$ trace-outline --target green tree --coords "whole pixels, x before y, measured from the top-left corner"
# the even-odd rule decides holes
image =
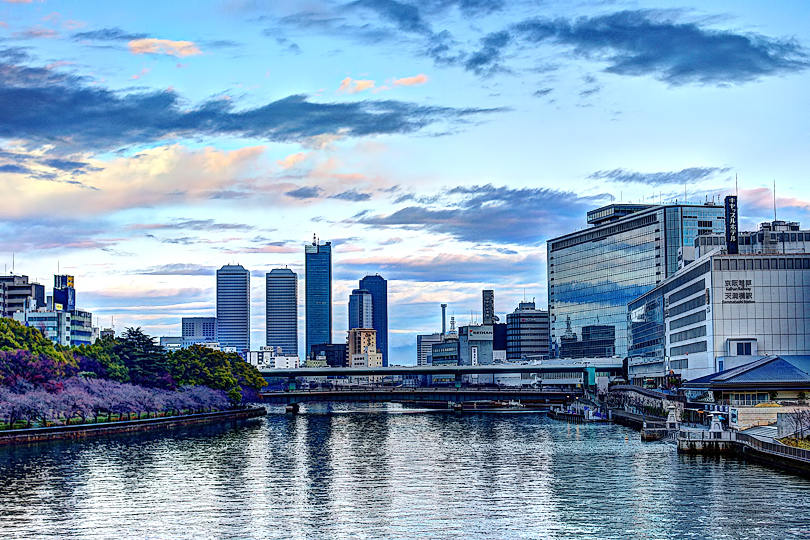
[[[130,381],[143,386],[169,388],[174,387],[174,383],[169,372],[169,366],[167,356],[164,350],[155,343],[152,337],[144,333],[140,327],[135,328],[129,327],[125,331],[122,337],[118,339],[112,349],[114,353],[128,370]]]
[[[119,344],[116,339],[108,336],[102,339],[97,339],[95,343],[91,345],[83,345],[75,347],[71,351],[75,358],[80,369],[84,371],[91,371],[96,374],[99,378],[110,379],[119,382],[130,382],[129,369],[115,352],[115,347]]]
[[[246,387],[258,392],[268,384],[255,366],[243,361],[238,355],[232,354],[230,357],[232,369],[240,384],[243,388]]]
[[[238,386],[239,382],[233,373],[228,354],[198,345],[194,345],[186,349],[182,349],[172,352],[169,356],[169,363],[172,376],[179,385],[203,385],[218,390],[228,391]]]
[[[46,337],[37,329],[33,327],[28,327],[12,319],[0,318],[0,350],[6,351],[17,350],[27,350],[36,355],[44,355],[63,363],[72,363],[72,356],[63,354],[64,349],[55,345],[51,340]]]

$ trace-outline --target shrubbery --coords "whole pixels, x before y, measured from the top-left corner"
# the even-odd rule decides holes
[[[267,384],[253,365],[244,362],[237,354],[215,351],[199,346],[167,353],[139,328],[128,328],[120,338],[99,339],[94,345],[69,348],[56,346],[35,329],[25,327],[11,319],[0,319],[0,418],[7,424],[46,424],[128,417],[133,413],[138,415],[177,414],[190,411],[219,410],[257,399],[259,390]]]

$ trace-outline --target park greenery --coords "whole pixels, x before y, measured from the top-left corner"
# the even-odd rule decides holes
[[[0,318],[0,425],[7,427],[23,427],[120,420],[222,410],[257,400],[259,390],[267,384],[256,368],[245,362],[236,354],[217,351],[197,345],[182,350],[167,352],[139,328],[127,328],[121,337],[98,339],[94,344],[75,347],[64,347],[54,344],[35,328],[26,327],[13,320]]]

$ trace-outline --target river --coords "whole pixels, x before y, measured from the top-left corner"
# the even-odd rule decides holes
[[[810,534],[810,480],[742,461],[682,456],[668,443],[641,443],[637,432],[615,425],[569,425],[537,415],[419,413],[393,405],[320,406],[293,417],[273,408],[267,417],[238,426],[184,428],[159,434],[150,433],[0,448],[0,538],[65,539],[364,539],[661,538],[807,538]]]

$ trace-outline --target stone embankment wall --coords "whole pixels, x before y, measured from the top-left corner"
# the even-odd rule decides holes
[[[606,399],[609,406],[614,409],[618,409],[630,412],[636,412],[641,407],[645,407],[661,409],[666,412],[670,406],[675,406],[677,417],[680,419],[684,409],[683,402],[677,399],[677,396],[670,396],[657,392],[644,389],[627,386],[623,386],[614,389],[609,392]]]
[[[205,424],[221,422],[236,421],[265,416],[267,411],[263,408],[252,408],[235,410],[139,420],[123,421],[108,423],[90,424],[11,430],[0,432],[0,445],[20,444],[54,440],[78,438],[99,435],[104,435]]]

